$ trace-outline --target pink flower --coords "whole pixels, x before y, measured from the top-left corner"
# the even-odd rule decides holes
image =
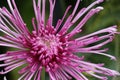
[[[0,31],[4,33],[6,35],[4,36],[0,36],[0,46],[3,46],[16,48],[19,50],[13,51],[9,51],[5,53],[7,54],[1,54],[0,57],[0,61],[4,61],[4,64],[0,64],[0,67],[5,67],[3,71],[0,72],[0,74],[5,74],[15,69],[16,68],[26,64],[26,66],[20,70],[19,71],[18,73],[23,75],[17,80],[31,80],[31,78],[34,78],[34,80],[40,80],[40,76],[43,66],[50,77],[50,80],[69,80],[73,78],[77,80],[88,80],[88,78],[82,73],[86,73],[102,80],[107,80],[107,76],[113,76],[120,75],[119,72],[109,69],[103,67],[103,64],[96,64],[85,61],[83,56],[78,57],[77,54],[88,53],[99,54],[110,57],[110,58],[115,60],[115,57],[105,53],[106,49],[101,50],[101,47],[110,42],[113,40],[115,34],[118,33],[116,27],[118,26],[112,26],[101,30],[81,37],[75,38],[73,38],[73,36],[81,32],[82,28],[89,18],[103,9],[103,7],[99,7],[93,8],[92,7],[104,1],[102,0],[97,0],[91,4],[86,8],[81,9],[78,13],[76,12],[78,8],[80,1],[81,0],[77,0],[76,4],[72,13],[67,17],[66,16],[71,7],[69,5],[65,12],[63,18],[58,20],[56,26],[53,26],[53,14],[56,1],[57,0],[49,0],[50,6],[50,10],[49,17],[46,22],[45,19],[45,14],[46,0],[38,0],[38,3],[36,4],[35,0],[33,0],[33,5],[35,14],[35,18],[32,19],[32,22],[34,30],[30,33],[24,22],[21,17],[14,1],[15,0],[7,0],[10,9],[10,13],[5,7],[1,8],[0,9]],[[68,31],[78,20],[81,16],[85,16],[84,17],[78,24],[74,29],[69,32]],[[91,46],[88,45],[101,41],[102,40],[103,42]],[[104,35],[99,35],[102,34]]]

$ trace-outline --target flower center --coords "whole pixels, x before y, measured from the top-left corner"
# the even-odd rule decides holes
[[[36,63],[36,62],[40,64],[39,66],[43,66],[48,69],[47,67],[49,67],[57,63],[59,63],[59,59],[61,56],[61,52],[63,52],[62,49],[63,51],[62,46],[62,44],[59,39],[59,37],[57,37],[54,35],[48,34],[50,35],[38,36],[34,37],[36,36],[32,37],[32,38],[30,42],[31,42],[31,45],[29,53],[28,52],[29,57],[27,59],[28,62],[31,63]]]
[[[43,37],[36,37],[36,39],[34,43],[33,44],[33,49],[37,50],[39,55],[40,53],[45,52],[45,54],[50,56],[53,55],[57,54],[58,53],[57,48],[58,47],[60,46],[59,38],[57,38],[53,35],[48,35],[50,36],[47,35]]]

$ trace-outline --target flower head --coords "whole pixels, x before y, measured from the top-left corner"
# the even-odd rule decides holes
[[[71,7],[69,5],[65,12],[63,18],[58,20],[56,26],[53,26],[53,14],[56,1],[57,0],[49,0],[50,6],[49,18],[45,22],[45,14],[46,0],[38,0],[38,2],[36,5],[36,0],[33,0],[33,5],[35,14],[35,18],[32,19],[32,23],[34,29],[31,34],[30,32],[26,26],[26,25],[22,19],[17,8],[14,0],[7,0],[10,10],[9,12],[5,7],[1,8],[0,9],[0,31],[4,33],[6,35],[4,36],[0,36],[0,46],[4,46],[11,47],[19,49],[15,51],[9,51],[5,53],[7,54],[1,54],[0,57],[0,61],[4,61],[4,64],[0,64],[0,67],[6,67],[3,69],[5,70],[0,72],[0,74],[5,74],[15,69],[16,68],[26,64],[26,66],[20,70],[19,71],[18,73],[23,75],[17,80],[31,80],[34,76],[34,80],[40,80],[40,75],[43,68],[44,67],[46,71],[49,75],[50,76],[50,80],[69,80],[73,78],[77,80],[88,80],[88,78],[82,73],[86,73],[91,75],[102,80],[107,80],[107,77],[99,75],[100,74],[109,76],[113,76],[120,75],[119,72],[105,68],[104,69],[103,64],[96,64],[85,61],[83,56],[78,57],[77,54],[80,53],[90,53],[99,54],[110,57],[111,59],[115,59],[115,57],[108,54],[104,53],[107,49],[101,49],[101,47],[110,42],[113,40],[114,36],[117,32],[116,26],[112,26],[81,37],[75,38],[73,38],[74,36],[82,31],[82,28],[89,18],[103,9],[103,7],[100,7],[92,8],[93,6],[102,2],[104,1],[102,0],[97,0],[85,8],[82,8],[78,13],[76,12],[78,8],[80,1],[81,0],[77,0],[76,4],[72,13],[68,16],[66,20],[65,19],[67,14]],[[85,16],[83,18],[74,29],[70,32],[67,31],[83,16]],[[97,44],[92,46],[88,46],[91,44],[101,41],[102,40],[103,42]],[[105,34],[103,35],[98,35],[100,34]]]

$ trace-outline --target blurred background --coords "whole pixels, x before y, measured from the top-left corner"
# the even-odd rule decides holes
[[[98,30],[114,25],[118,25],[118,29],[120,32],[120,4],[119,0],[105,0],[104,2],[96,6],[102,6],[105,8],[101,12],[95,15],[85,24],[83,28],[83,32],[80,34],[78,35],[81,36],[90,33],[91,33]],[[116,70],[120,72],[120,35],[116,35],[114,40],[113,42],[106,45],[105,48],[109,48],[110,49],[106,52],[109,54],[116,56],[117,60],[118,61],[113,61],[106,57],[99,55],[85,54],[86,57],[85,57],[87,61],[90,61],[94,63],[105,63],[105,67]],[[32,30],[32,26],[31,21],[32,17],[34,17],[34,13],[32,4],[32,0],[15,0],[21,15],[22,16],[24,21],[26,22],[29,29]],[[74,7],[76,0],[56,0],[56,5],[54,13],[54,25],[56,24],[57,20],[63,16],[64,12],[68,5],[72,5],[72,8],[70,12],[71,12]],[[17,74],[17,72],[19,69],[18,68],[11,72],[6,75],[8,80],[17,80],[20,75]],[[94,1],[96,0],[82,0],[82,1],[79,6],[79,10],[84,7],[86,7]],[[13,50],[12,49],[5,47],[1,47],[0,45],[0,54],[2,54],[9,50]],[[0,7],[6,6],[9,10],[7,3],[7,0],[0,0]],[[120,80],[120,77],[109,77],[109,79],[107,80]],[[46,13],[47,18],[49,13],[49,8],[47,4]],[[99,80],[88,75],[86,76],[89,77],[89,80]],[[45,79],[45,80],[49,80],[48,77],[47,73]],[[2,77],[4,75],[0,75],[0,80],[3,80]],[[48,0],[47,3],[48,5]],[[1,32],[0,34],[1,36]],[[1,67],[0,69],[2,69]]]

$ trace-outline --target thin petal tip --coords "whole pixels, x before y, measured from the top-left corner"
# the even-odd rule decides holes
[[[105,0],[97,0],[98,4],[103,2]]]
[[[101,10],[105,9],[101,6],[97,7],[97,9]]]
[[[116,61],[117,60],[116,57],[111,57],[111,61],[112,60]]]
[[[6,76],[4,76],[4,80],[7,80]]]

